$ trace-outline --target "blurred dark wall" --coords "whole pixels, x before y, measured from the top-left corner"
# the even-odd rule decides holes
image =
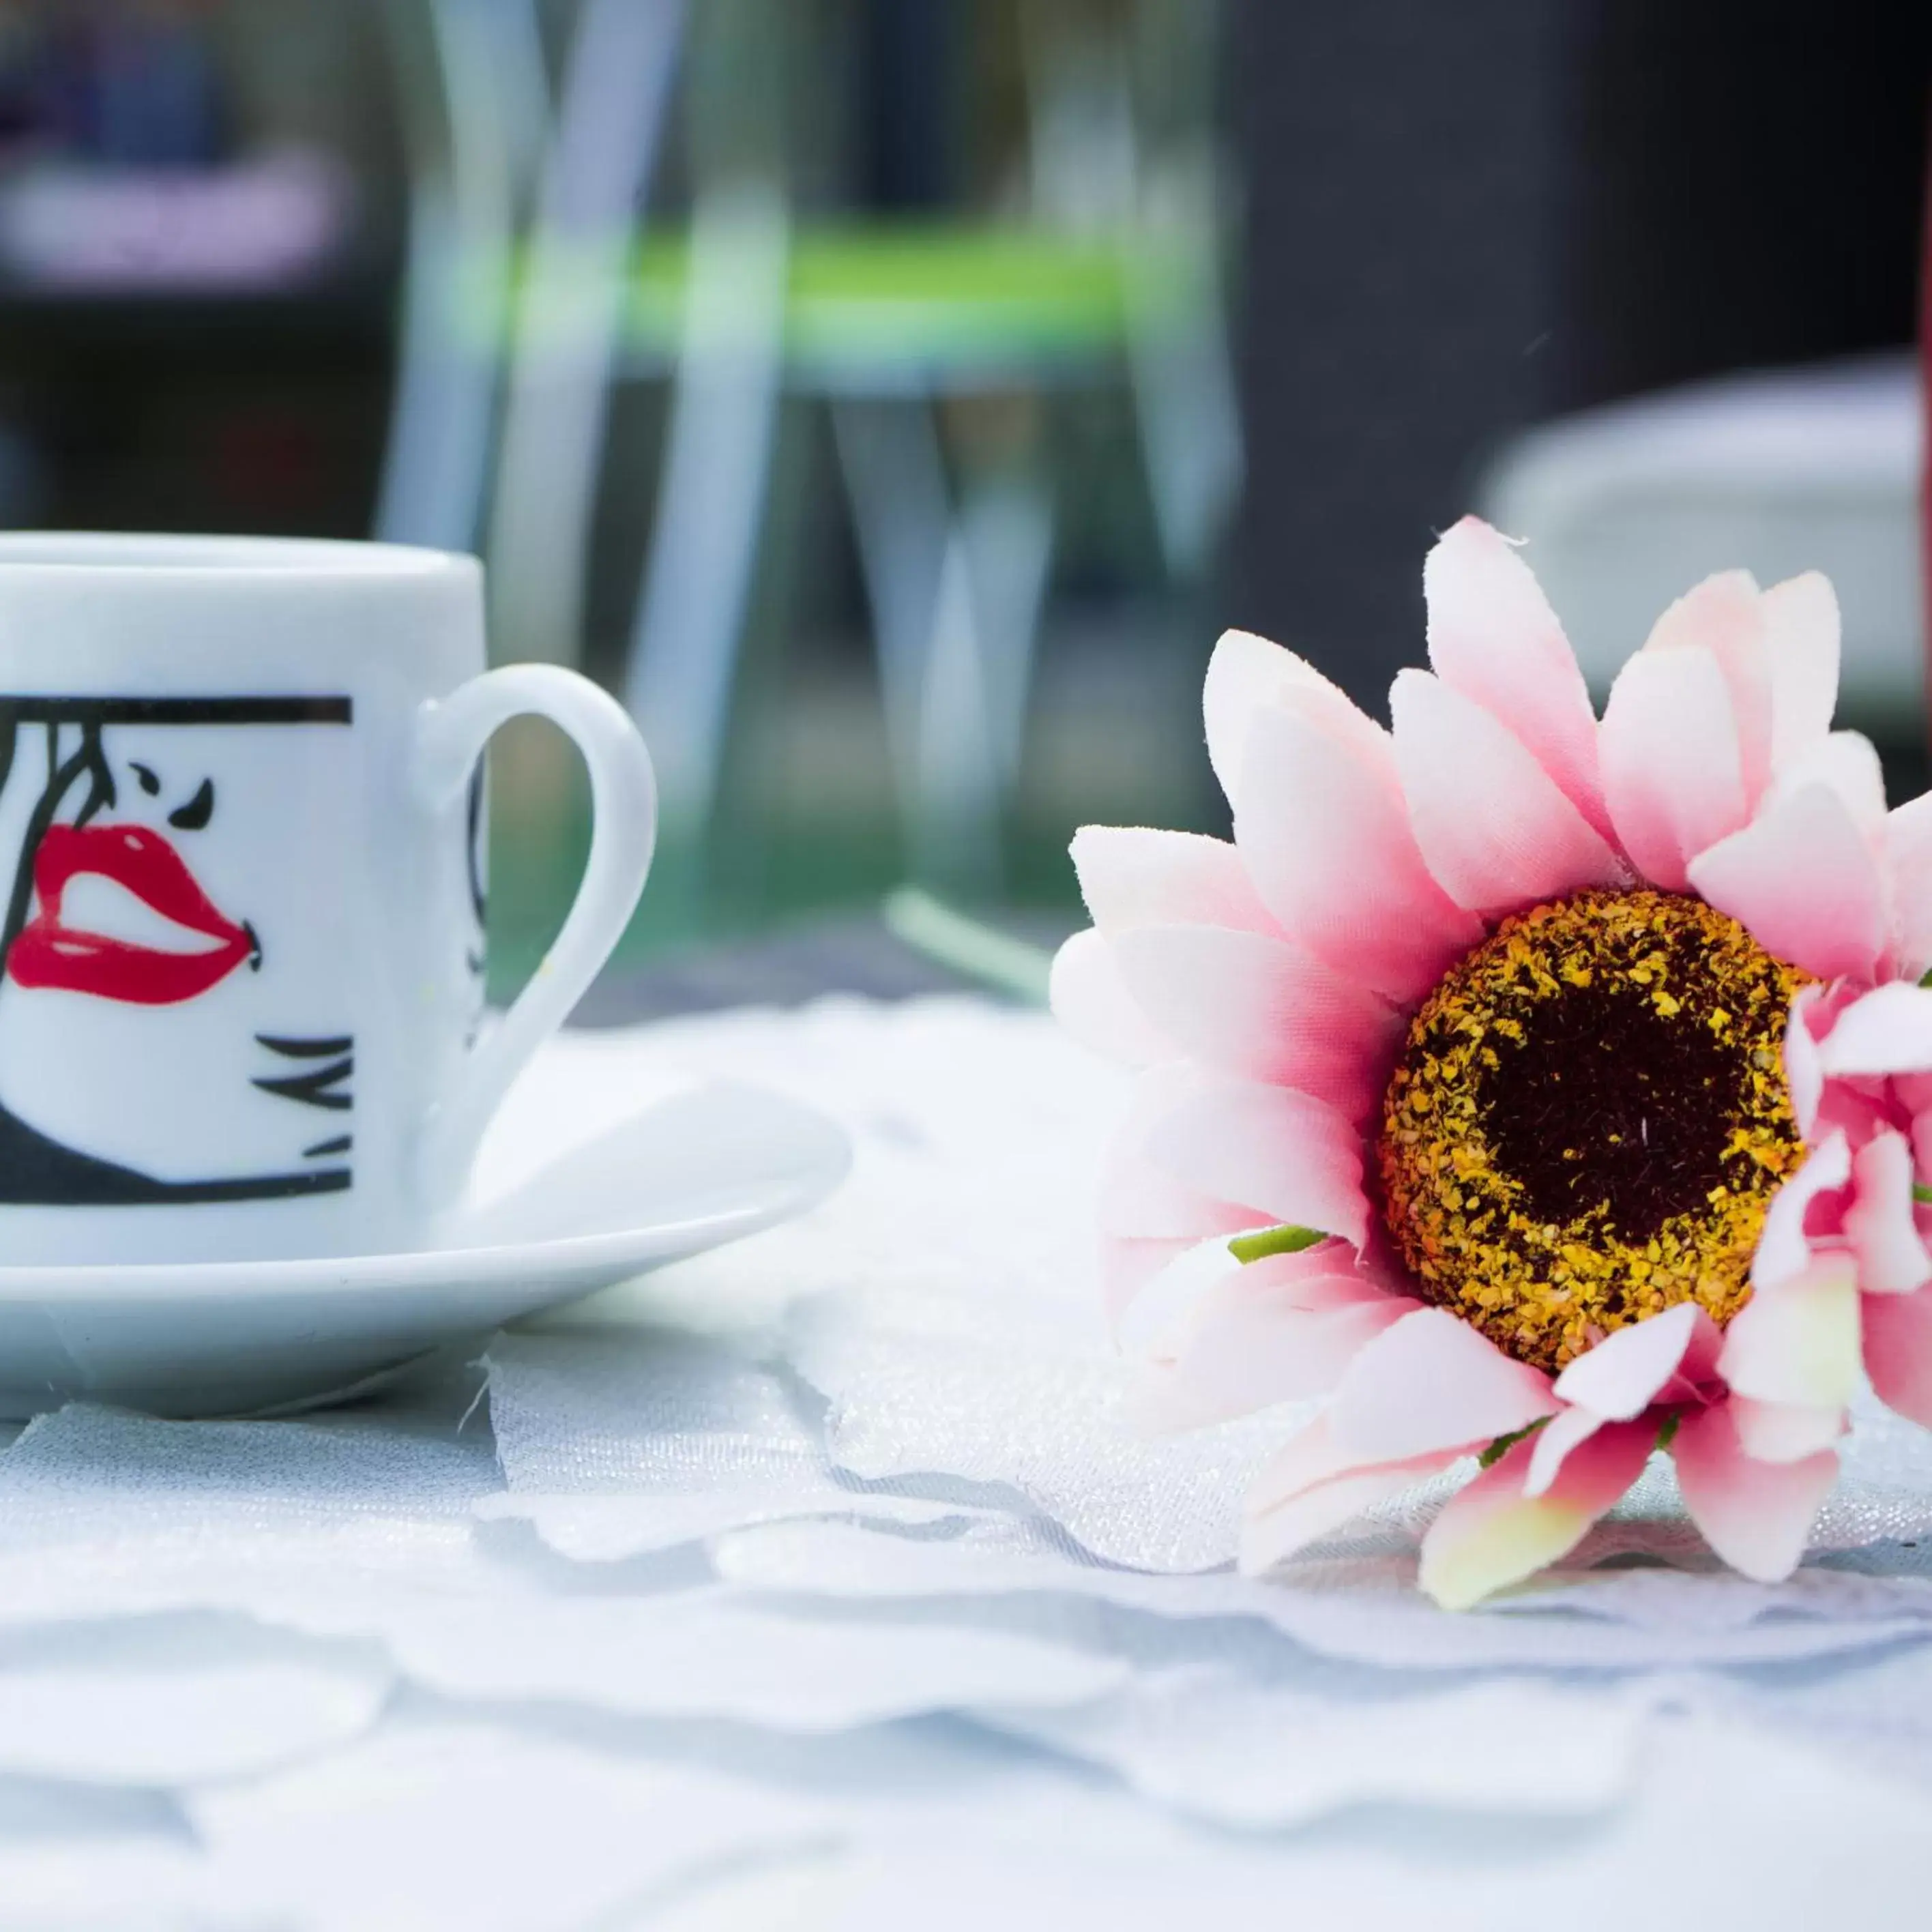
[[[1480,460],[1510,430],[1543,416],[1706,374],[1905,342],[1912,337],[1932,39],[1932,7],[1895,0],[1834,9],[1802,0],[1577,0],[1544,8],[1512,0],[1460,0],[1453,9],[1382,0],[1327,8],[1234,0],[1229,76],[1248,196],[1241,357],[1250,468],[1228,616],[1305,650],[1378,711],[1394,670],[1420,652],[1420,560],[1432,535],[1462,512]]]
[[[1582,9],[1559,69],[1564,201],[1552,248],[1558,407],[1574,406],[1741,368],[1802,361],[1910,341],[1913,328],[1932,64],[1932,8],[1922,0],[1879,0],[1834,8],[1810,1],[1596,0]]]

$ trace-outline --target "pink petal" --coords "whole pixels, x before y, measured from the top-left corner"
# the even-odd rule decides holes
[[[1247,1264],[1216,1286],[1264,1300],[1277,1310],[1314,1316],[1402,1304],[1398,1312],[1407,1312],[1417,1303],[1369,1282],[1356,1274],[1344,1272],[1304,1275],[1264,1282],[1251,1279],[1264,1273],[1272,1258]]]
[[[1932,1429],[1932,1287],[1905,1296],[1873,1298],[1863,1310],[1863,1358],[1867,1374],[1879,1399],[1902,1416]]]
[[[1804,1274],[1772,1287],[1760,1287],[1728,1325],[1719,1370],[1734,1392],[1766,1402],[1838,1408],[1850,1402],[1857,1388],[1860,1363],[1860,1306],[1854,1266],[1850,1256],[1837,1253],[1820,1256]]]
[[[1696,1394],[1718,1379],[1718,1364],[1723,1346],[1724,1332],[1700,1308],[1676,1382],[1664,1391],[1665,1400]]]
[[[1104,1234],[1128,1238],[1186,1240],[1190,1244],[1271,1224],[1267,1213],[1216,1197],[1185,1184],[1142,1158],[1138,1149],[1117,1140],[1103,1166],[1098,1207],[1098,1221]]]
[[[1430,1308],[1410,1315],[1370,1345],[1353,1364],[1328,1413],[1334,1439],[1340,1448],[1366,1461],[1393,1461],[1496,1438],[1554,1412],[1559,1406],[1544,1373],[1505,1355],[1476,1330],[1444,1310]]]
[[[1456,1459],[1452,1455],[1420,1457],[1408,1462],[1360,1468],[1316,1486],[1262,1515],[1249,1516],[1242,1528],[1238,1562],[1241,1574],[1259,1576],[1354,1520],[1366,1510],[1399,1495],[1449,1466]]]
[[[1522,1486],[1523,1495],[1534,1498],[1546,1494],[1558,1477],[1570,1453],[1608,1424],[1607,1418],[1584,1408],[1570,1408],[1553,1417],[1532,1438],[1532,1452]]]
[[[1793,999],[1787,1020],[1782,1055],[1796,1119],[1802,1137],[1810,1141],[1826,1078],[1817,1040],[1811,1029],[1811,1019],[1825,994],[1825,988],[1814,982],[1800,989]]]
[[[1762,592],[1760,601],[1772,694],[1772,760],[1774,768],[1781,768],[1828,731],[1837,699],[1840,654],[1840,618],[1835,594],[1828,578],[1815,570],[1785,580]]]
[[[1316,710],[1332,730],[1354,741],[1370,753],[1387,738],[1381,727],[1358,708],[1339,688],[1295,653],[1251,633],[1231,630],[1222,634],[1210,659],[1204,682],[1203,709],[1209,758],[1223,793],[1233,802],[1252,725],[1257,712],[1293,694]]]
[[[1330,1414],[1324,1412],[1296,1432],[1263,1464],[1252,1480],[1243,1507],[1250,1517],[1267,1513],[1321,1485],[1341,1477],[1385,1466],[1361,1457],[1336,1441]],[[1482,1447],[1484,1438],[1424,1457],[1405,1460],[1402,1467],[1420,1462],[1432,1467],[1445,1466],[1461,1454]]]
[[[1716,657],[1730,690],[1747,800],[1754,805],[1768,782],[1772,761],[1772,695],[1766,622],[1757,586],[1748,573],[1735,570],[1706,578],[1670,608],[1659,620],[1643,648],[1652,653],[1696,646],[1708,650]]]
[[[1549,1490],[1538,1497],[1526,1495],[1524,1486],[1534,1453],[1533,1442],[1520,1442],[1453,1498],[1431,1526],[1421,1544],[1419,1583],[1445,1610],[1468,1609],[1494,1592],[1519,1582],[1568,1554],[1640,1475],[1655,1438],[1654,1426],[1642,1422],[1608,1424],[1571,1450]]]
[[[1893,878],[1894,915],[1893,941],[1902,976],[1916,981],[1932,962],[1932,791],[1896,807],[1888,816],[1883,843]]]
[[[1144,925],[1206,924],[1274,934],[1279,930],[1258,896],[1237,849],[1229,843],[1196,834],[1136,827],[1089,826],[1076,831],[1070,848],[1084,902],[1096,927],[1109,934]]]
[[[1729,688],[1714,654],[1700,647],[1632,656],[1615,681],[1602,724],[1600,743],[1604,790],[1617,835],[1642,876],[1670,891],[1684,890],[1688,860],[1744,825],[1749,815]]]
[[[1897,1115],[1884,1093],[1860,1090],[1881,1086],[1878,1081],[1837,1079],[1827,1082],[1818,1110],[1817,1132],[1821,1138],[1834,1132],[1843,1134],[1850,1145],[1861,1145],[1874,1133],[1890,1125]],[[1814,1212],[1808,1225],[1814,1238],[1821,1233],[1840,1232],[1844,1202],[1839,1202],[1840,1222],[1835,1225],[1827,1218]]]
[[[1745,1454],[1729,1410],[1721,1405],[1685,1417],[1670,1448],[1687,1511],[1713,1550],[1724,1562],[1748,1577],[1764,1582],[1779,1582],[1796,1569],[1818,1510],[1836,1478],[1838,1457],[1828,1450],[1794,1462],[1776,1463],[1759,1461]]]
[[[1312,1228],[1362,1246],[1367,1240],[1370,1211],[1363,1186],[1363,1136],[1334,1108],[1304,1093],[1204,1074],[1193,1078],[1190,1090],[1173,1096],[1138,1141],[1145,1161],[1201,1192],[1259,1210],[1269,1222]]]
[[[1378,1503],[1452,1464],[1460,1450],[1382,1464],[1364,1464],[1336,1447],[1326,1416],[1321,1415],[1299,1431],[1257,1472],[1246,1498],[1239,1565],[1244,1574],[1258,1574]]]
[[[1844,1230],[1858,1262],[1858,1286],[1866,1294],[1895,1294],[1910,1293],[1932,1280],[1932,1260],[1916,1227],[1913,1191],[1914,1162],[1911,1145],[1903,1134],[1886,1129],[1860,1148],[1852,1163],[1855,1195],[1845,1216]]]
[[[1328,1309],[1307,1309],[1292,1291],[1270,1291],[1237,1276],[1216,1283],[1198,1306],[1187,1336],[1170,1369],[1142,1385],[1133,1406],[1137,1421],[1164,1430],[1208,1426],[1288,1401],[1304,1400],[1330,1392],[1365,1345],[1418,1306],[1412,1300],[1388,1295],[1354,1299],[1346,1278],[1332,1278],[1340,1298]]]
[[[1253,722],[1234,803],[1236,841],[1269,908],[1288,934],[1319,957],[1400,1001],[1418,998],[1483,936],[1480,922],[1450,902],[1430,875],[1414,842],[1390,750],[1384,743],[1375,758],[1295,708],[1261,711]]]
[[[1611,830],[1599,784],[1596,725],[1585,681],[1567,638],[1532,572],[1508,540],[1478,518],[1466,516],[1438,541],[1424,564],[1424,588],[1428,610],[1427,642],[1431,665],[1444,682],[1496,717],[1532,754],[1592,828],[1608,838]]]
[[[1628,877],[1622,862],[1526,748],[1484,707],[1426,674],[1406,669],[1398,675],[1391,695],[1396,754],[1412,830],[1430,870],[1451,899],[1470,911],[1496,916],[1586,887],[1621,884]]]
[[[1337,1306],[1339,1301],[1370,1301],[1403,1292],[1403,1284],[1379,1267],[1372,1252],[1364,1254],[1342,1240],[1330,1240],[1297,1252],[1273,1254],[1244,1264],[1238,1279],[1292,1294],[1297,1305],[1310,1307]],[[1345,1285],[1350,1292],[1338,1298],[1336,1289]]]
[[[1194,1238],[1156,1239],[1104,1236],[1100,1244],[1100,1270],[1103,1307],[1110,1328],[1117,1331],[1126,1313],[1142,1293],[1182,1256],[1199,1244]]]
[[[1243,1505],[1250,1517],[1269,1511],[1324,1483],[1372,1466],[1340,1448],[1335,1442],[1328,1415],[1318,1414],[1293,1435],[1262,1466],[1252,1481]]]
[[[1366,1116],[1380,1100],[1402,1022],[1394,1008],[1369,991],[1290,944],[1220,927],[1179,926],[1134,928],[1111,942],[1121,980],[1156,1030],[1192,1057],[1236,1076],[1294,1087],[1337,1106],[1352,1120]]]
[[[1868,840],[1882,844],[1888,816],[1882,766],[1875,747],[1859,733],[1841,730],[1814,740],[1792,756],[1778,776],[1773,790],[1778,795],[1798,791],[1808,784],[1819,784],[1833,791],[1844,803],[1853,821]]]
[[[1150,1134],[1166,1115],[1195,1098],[1208,1078],[1185,1063],[1172,1063],[1143,1071],[1135,1082],[1129,1108],[1108,1144],[1102,1165],[1097,1206],[1099,1223],[1104,1234],[1130,1238],[1186,1240],[1194,1243],[1270,1224],[1273,1218],[1260,1209],[1234,1200],[1149,1158],[1147,1144]]]
[[[1879,986],[1845,1008],[1819,1049],[1824,1073],[1832,1077],[1902,1073],[1932,1070],[1932,990],[1899,982]]]
[[[1798,1277],[1811,1264],[1811,1250],[1805,1224],[1813,1202],[1848,1184],[1852,1172],[1850,1150],[1843,1134],[1834,1132],[1812,1150],[1801,1168],[1780,1186],[1767,1210],[1752,1265],[1752,1280],[1758,1287],[1770,1287]]]
[[[1846,1433],[1848,1418],[1844,1408],[1761,1402],[1733,1394],[1726,1405],[1744,1454],[1761,1462],[1787,1463],[1798,1462],[1831,1448]]]
[[[1560,1400],[1587,1408],[1601,1418],[1618,1420],[1632,1420],[1648,1406],[1677,1372],[1693,1336],[1698,1308],[1695,1303],[1687,1302],[1613,1332],[1565,1367],[1555,1382],[1553,1393]]]
[[[1055,1018],[1070,1035],[1102,1056],[1130,1065],[1150,1065],[1174,1058],[1179,1048],[1156,1030],[1127,988],[1106,940],[1097,931],[1090,929],[1073,934],[1060,949],[1054,961],[1049,982],[1049,1004]]]
[[[1691,886],[1712,905],[1741,922],[1767,951],[1823,979],[1847,974],[1869,976],[1876,964],[1888,932],[1884,886],[1876,860],[1840,797],[1825,785],[1813,784],[1770,800],[1750,824],[1691,860],[1688,869]]]

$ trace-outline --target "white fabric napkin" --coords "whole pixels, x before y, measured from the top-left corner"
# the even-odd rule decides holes
[[[1470,1616],[1441,1613],[1413,1589],[1414,1540],[1441,1490],[1406,1497],[1267,1582],[1228,1568],[1240,1490],[1287,1415],[1157,1442],[1135,1435],[1096,1310],[1088,1232],[1093,1174],[1122,1089],[1036,1016],[953,1000],[722,1016],[558,1042],[533,1070],[536,1128],[491,1152],[497,1185],[652,1094],[718,1076],[771,1084],[832,1111],[855,1137],[852,1183],[809,1217],[531,1325],[354,1411],[293,1421],[182,1424],[76,1405],[35,1422],[0,1458],[0,1898],[6,1926],[524,1927],[1168,1924],[1202,1908],[1361,1925],[1628,1924],[1639,1906],[1793,1928],[1853,1895],[1864,1926],[1920,1923],[1932,1799],[1932,1454],[1916,1431],[1866,1415],[1812,1560],[1775,1589],[1724,1575],[1695,1548],[1664,1469],[1553,1578]]]
[[[1150,1441],[1126,1416],[1126,1373],[1102,1336],[1092,1286],[1090,1204],[1100,1150],[1124,1098],[1122,1081],[1063,1040],[1046,1017],[936,1000],[892,1010],[832,1001],[802,1015],[722,1016],[655,1030],[622,1048],[747,1078],[800,1068],[854,1134],[857,1158],[848,1188],[802,1223],[690,1264],[627,1299],[629,1325],[602,1326],[596,1309],[492,1348],[490,1397],[509,1492],[483,1510],[526,1516],[560,1552],[585,1558],[708,1538],[714,1563],[742,1586],[878,1598],[1053,1589],[1187,1617],[1248,1615],[1334,1654],[1412,1666],[1739,1663],[1893,1642],[1932,1616],[1932,1438],[1868,1404],[1808,1568],[1790,1585],[1768,1591],[1722,1573],[1690,1532],[1663,1461],[1614,1520],[1552,1576],[1474,1617],[1438,1613],[1413,1592],[1414,1544],[1448,1484],[1426,1486],[1365,1520],[1280,1579],[1251,1584],[1228,1575],[1246,1477],[1293,1424],[1286,1414]]]

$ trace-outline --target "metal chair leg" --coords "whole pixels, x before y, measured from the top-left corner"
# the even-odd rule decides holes
[[[1034,650],[1052,542],[1052,500],[1036,478],[1009,473],[970,486],[963,506],[955,511],[930,399],[837,399],[832,406],[837,448],[850,494],[874,623],[888,737],[908,832],[910,876],[940,890],[973,897],[996,893],[1001,881],[1002,816],[1021,751]]]
[[[986,686],[991,750],[1002,792],[1010,794],[1017,779],[1023,750],[1039,632],[1052,558],[1055,520],[1052,495],[1042,476],[1030,472],[1005,472],[969,486],[959,518],[960,535],[969,568]]]
[[[682,338],[677,362],[663,477],[628,656],[624,697],[653,748],[666,825],[702,827],[709,820],[718,781],[742,633],[764,522],[780,395],[789,248],[789,226],[782,200],[769,186],[752,183],[711,191],[694,212]]]
[[[612,380],[619,350],[639,202],[654,158],[683,32],[686,0],[586,0],[574,35],[538,200],[518,316],[489,548],[494,628],[518,656],[570,662],[578,656],[587,550]]]
[[[430,0],[419,15],[386,8],[393,31],[411,180],[397,374],[374,532],[385,540],[468,550],[477,543],[489,470],[519,202],[547,116],[538,28],[530,0]]]

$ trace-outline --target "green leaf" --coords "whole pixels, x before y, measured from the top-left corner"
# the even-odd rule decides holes
[[[1328,1238],[1323,1232],[1300,1226],[1284,1225],[1234,1238],[1227,1244],[1230,1252],[1244,1265],[1276,1254],[1290,1254],[1304,1251]]]
[[[1932,968],[1928,968],[1917,983],[1921,987],[1932,987]]]
[[[1914,1183],[1912,1191],[1913,1198],[1916,1202],[1924,1204],[1932,1204],[1932,1187],[1922,1184]]]
[[[1660,1426],[1654,1447],[1660,1450],[1668,1450],[1677,1434],[1682,1420],[1682,1412],[1673,1410],[1665,1418]]]
[[[1539,1418],[1523,1427],[1498,1437],[1492,1441],[1480,1454],[1478,1459],[1480,1468],[1486,1470],[1491,1467],[1518,1443],[1527,1438],[1545,1426],[1550,1418]]]

